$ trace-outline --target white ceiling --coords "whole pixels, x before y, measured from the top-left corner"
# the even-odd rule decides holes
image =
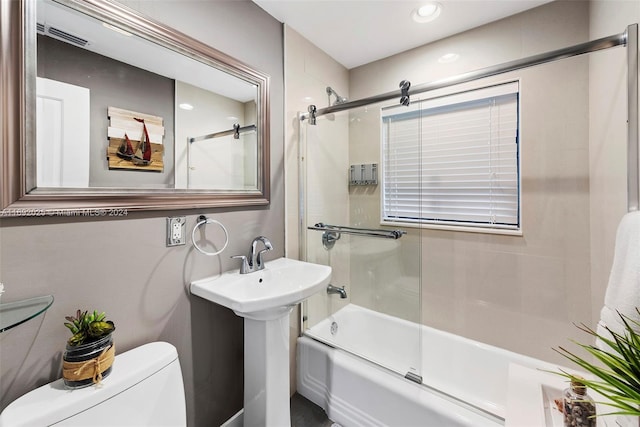
[[[344,66],[349,69],[480,26],[543,4],[552,0],[437,0],[443,6],[440,16],[432,22],[420,24],[413,21],[411,16],[412,12],[427,1],[403,0],[252,0],[272,16],[295,30]]]

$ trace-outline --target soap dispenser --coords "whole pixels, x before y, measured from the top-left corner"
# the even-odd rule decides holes
[[[587,386],[581,381],[582,377],[573,377],[569,388],[565,389],[563,393],[563,399],[564,427],[596,427],[596,410],[594,401],[587,393]]]

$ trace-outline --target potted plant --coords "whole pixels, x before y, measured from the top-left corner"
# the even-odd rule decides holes
[[[115,329],[114,323],[106,319],[105,313],[92,312],[77,310],[76,316],[67,316],[64,325],[71,331],[72,335],[67,341],[66,350],[63,356],[63,376],[65,385],[70,388],[79,388],[94,384],[98,384],[102,379],[110,374],[115,354],[115,347],[113,343],[112,334]]]
[[[606,327],[611,336],[609,337],[604,336],[584,325],[578,326],[581,330],[598,339],[604,344],[602,349],[595,346],[576,343],[598,362],[594,363],[561,347],[556,351],[593,375],[597,379],[583,379],[576,375],[561,370],[561,375],[573,381],[578,381],[607,398],[609,400],[601,403],[613,407],[614,411],[602,415],[640,416],[640,334],[635,331],[640,331],[640,322],[618,313],[624,325],[624,331],[617,333]],[[640,317],[640,311],[636,307],[636,311]],[[637,420],[634,425],[638,425]]]

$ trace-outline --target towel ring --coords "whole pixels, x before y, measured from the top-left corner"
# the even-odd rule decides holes
[[[210,256],[214,256],[219,254],[223,252],[226,248],[229,242],[229,237],[228,232],[224,225],[220,222],[216,220],[210,218],[206,218],[204,215],[200,215],[197,222],[192,231],[191,235],[192,243],[196,250],[205,255]],[[209,252],[205,251],[198,246],[195,239],[195,234],[197,229],[202,226],[206,224],[212,224],[210,223],[216,224],[222,229],[225,235],[225,242],[223,246],[219,251],[213,252]]]

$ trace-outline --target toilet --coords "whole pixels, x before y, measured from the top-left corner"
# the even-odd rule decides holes
[[[186,408],[182,375],[176,347],[166,342],[154,342],[136,348],[116,356],[111,374],[103,380],[101,386],[70,390],[65,387],[62,379],[53,382],[27,393],[10,404],[0,415],[0,427],[42,426],[110,426],[186,426]]]

